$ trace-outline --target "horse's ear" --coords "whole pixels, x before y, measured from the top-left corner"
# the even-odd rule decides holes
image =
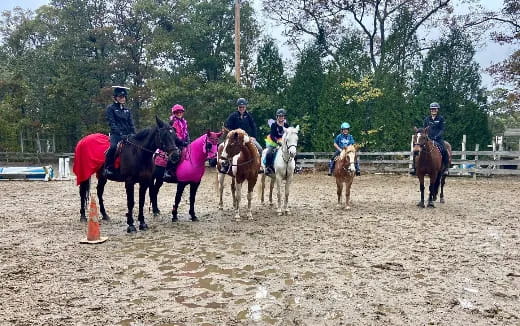
[[[229,133],[230,130],[223,126],[222,125],[221,133],[225,134]]]
[[[156,119],[156,123],[159,128],[163,127],[164,126],[164,122],[158,118],[157,114],[155,117]]]
[[[300,128],[298,124],[295,128],[296,132],[299,132]]]
[[[250,137],[246,134],[244,134],[244,139],[243,137],[244,141],[243,143],[245,144],[250,142]]]
[[[206,132],[207,137],[210,137],[211,133],[210,129],[207,129]]]
[[[418,131],[418,129],[415,125],[414,127],[414,132],[417,133]]]
[[[358,151],[361,147],[361,145],[356,143],[355,145],[354,143],[355,150]]]

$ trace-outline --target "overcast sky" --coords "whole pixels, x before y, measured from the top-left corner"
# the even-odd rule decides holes
[[[493,42],[483,42],[482,46],[476,48],[476,54],[475,59],[480,65],[482,69],[487,67],[504,59],[514,52],[514,47],[511,45],[506,45],[502,46]],[[12,10],[14,7],[19,6],[23,8],[33,10],[44,4],[48,4],[49,0],[0,0],[0,11],[7,10]],[[501,8],[502,4],[502,0],[481,0],[480,3],[485,7],[491,10],[496,10]],[[280,33],[281,29],[274,26],[268,22],[265,22],[264,26],[269,34],[276,38]],[[483,86],[490,88],[492,88],[492,80],[490,76],[482,72],[483,82]],[[291,55],[288,49],[283,49],[283,43],[280,40],[279,45],[286,60],[289,60]],[[260,2],[260,0],[251,0],[256,4]]]

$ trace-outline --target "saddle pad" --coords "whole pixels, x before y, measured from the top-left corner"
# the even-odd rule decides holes
[[[76,176],[76,184],[78,185],[89,178],[94,173],[102,167],[105,161],[105,151],[110,147],[110,140],[107,135],[96,133],[87,136],[80,140],[76,146],[75,151],[75,156],[73,168],[73,171]]]

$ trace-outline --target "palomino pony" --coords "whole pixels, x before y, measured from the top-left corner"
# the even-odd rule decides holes
[[[257,181],[260,164],[260,156],[256,147],[251,141],[249,137],[245,131],[241,129],[235,129],[228,133],[223,144],[219,146],[217,163],[219,192],[220,196],[219,209],[223,210],[223,196],[224,178],[226,174],[232,177],[231,190],[233,198],[233,206],[236,210],[235,219],[240,219],[240,211],[241,191],[242,183],[247,180],[248,186],[248,191],[247,195],[248,203],[248,218],[252,219],[251,201],[254,188]]]
[[[195,197],[202,178],[205,172],[205,161],[209,159],[215,158],[217,154],[219,138],[223,132],[212,132],[208,130],[207,132],[190,143],[183,152],[181,157],[181,161],[178,165],[175,172],[176,177],[177,187],[172,213],[172,222],[178,221],[178,207],[181,200],[184,189],[187,185],[190,185],[190,205],[189,214],[193,222],[199,220],[195,214]],[[153,187],[150,188],[150,198],[154,215],[160,214],[157,204],[157,197],[159,190],[163,183],[162,176],[154,180]]]
[[[120,146],[120,172],[118,178],[112,181],[125,182],[127,198],[127,233],[136,232],[133,216],[134,198],[134,184],[139,182],[139,229],[144,230],[148,229],[143,213],[146,191],[151,184],[153,164],[152,155],[157,148],[167,152],[169,161],[175,161],[179,156],[178,149],[175,145],[176,134],[171,127],[156,117],[156,126],[142,130],[132,137],[124,140]],[[75,157],[73,170],[77,177],[77,182],[80,186],[81,210],[81,221],[86,221],[85,208],[88,198],[88,194],[90,187],[90,176],[96,172],[98,180],[97,191],[101,215],[105,221],[109,219],[104,207],[103,194],[107,179],[103,172],[105,156],[104,154],[110,145],[108,136],[101,134],[93,134],[82,138],[75,147]]]
[[[440,184],[440,202],[444,204],[444,195],[443,190],[446,176],[443,172],[450,167],[448,166],[442,166],[442,158],[440,150],[428,136],[428,127],[426,128],[414,128],[415,134],[413,138],[413,149],[415,160],[416,173],[418,177],[420,185],[421,199],[417,206],[425,208],[424,199],[424,176],[429,175],[430,179],[428,203],[428,207],[434,207],[434,201],[436,200],[438,191]],[[451,145],[445,141],[444,144],[449,157],[449,161],[451,165]]]
[[[275,173],[268,176],[271,178],[269,196],[270,205],[273,205],[272,195],[274,184],[276,181],[277,189],[277,198],[278,202],[277,211],[278,215],[287,214],[289,213],[288,205],[289,191],[295,168],[295,158],[297,151],[297,149],[299,126],[295,127],[296,128],[291,127],[284,129],[284,133],[282,137],[282,144],[275,154],[274,165],[274,169]],[[282,213],[281,196],[281,188],[282,180],[286,180],[285,185],[285,194],[284,209]],[[264,192],[266,175],[264,173],[261,178],[261,202],[264,203]],[[267,149],[264,149],[262,157],[266,157]],[[266,169],[264,166],[264,172]]]
[[[337,157],[333,174],[334,174],[336,180],[337,190],[337,202],[338,206],[341,206],[341,197],[343,188],[343,184],[345,184],[345,209],[350,210],[350,192],[352,183],[355,176],[355,163],[357,159],[357,151],[360,147],[356,144],[354,145],[350,145],[343,149]]]

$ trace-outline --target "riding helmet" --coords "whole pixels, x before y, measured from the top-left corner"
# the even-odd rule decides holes
[[[114,97],[121,96],[128,96],[128,92],[129,88],[122,86],[112,86],[113,90],[114,88],[113,95]]]
[[[341,125],[340,129],[350,129],[350,124],[346,122],[343,122]]]
[[[279,109],[276,111],[276,115],[277,117],[280,116],[286,116],[287,114],[286,110],[284,109]]]
[[[436,102],[432,102],[429,107],[431,111],[431,109],[440,109],[440,105]]]
[[[237,106],[246,106],[248,103],[246,99],[244,98],[238,98],[237,102],[236,103]]]
[[[179,104],[175,104],[171,109],[172,114],[173,113],[181,111],[179,112],[185,112],[185,110],[183,106]]]

